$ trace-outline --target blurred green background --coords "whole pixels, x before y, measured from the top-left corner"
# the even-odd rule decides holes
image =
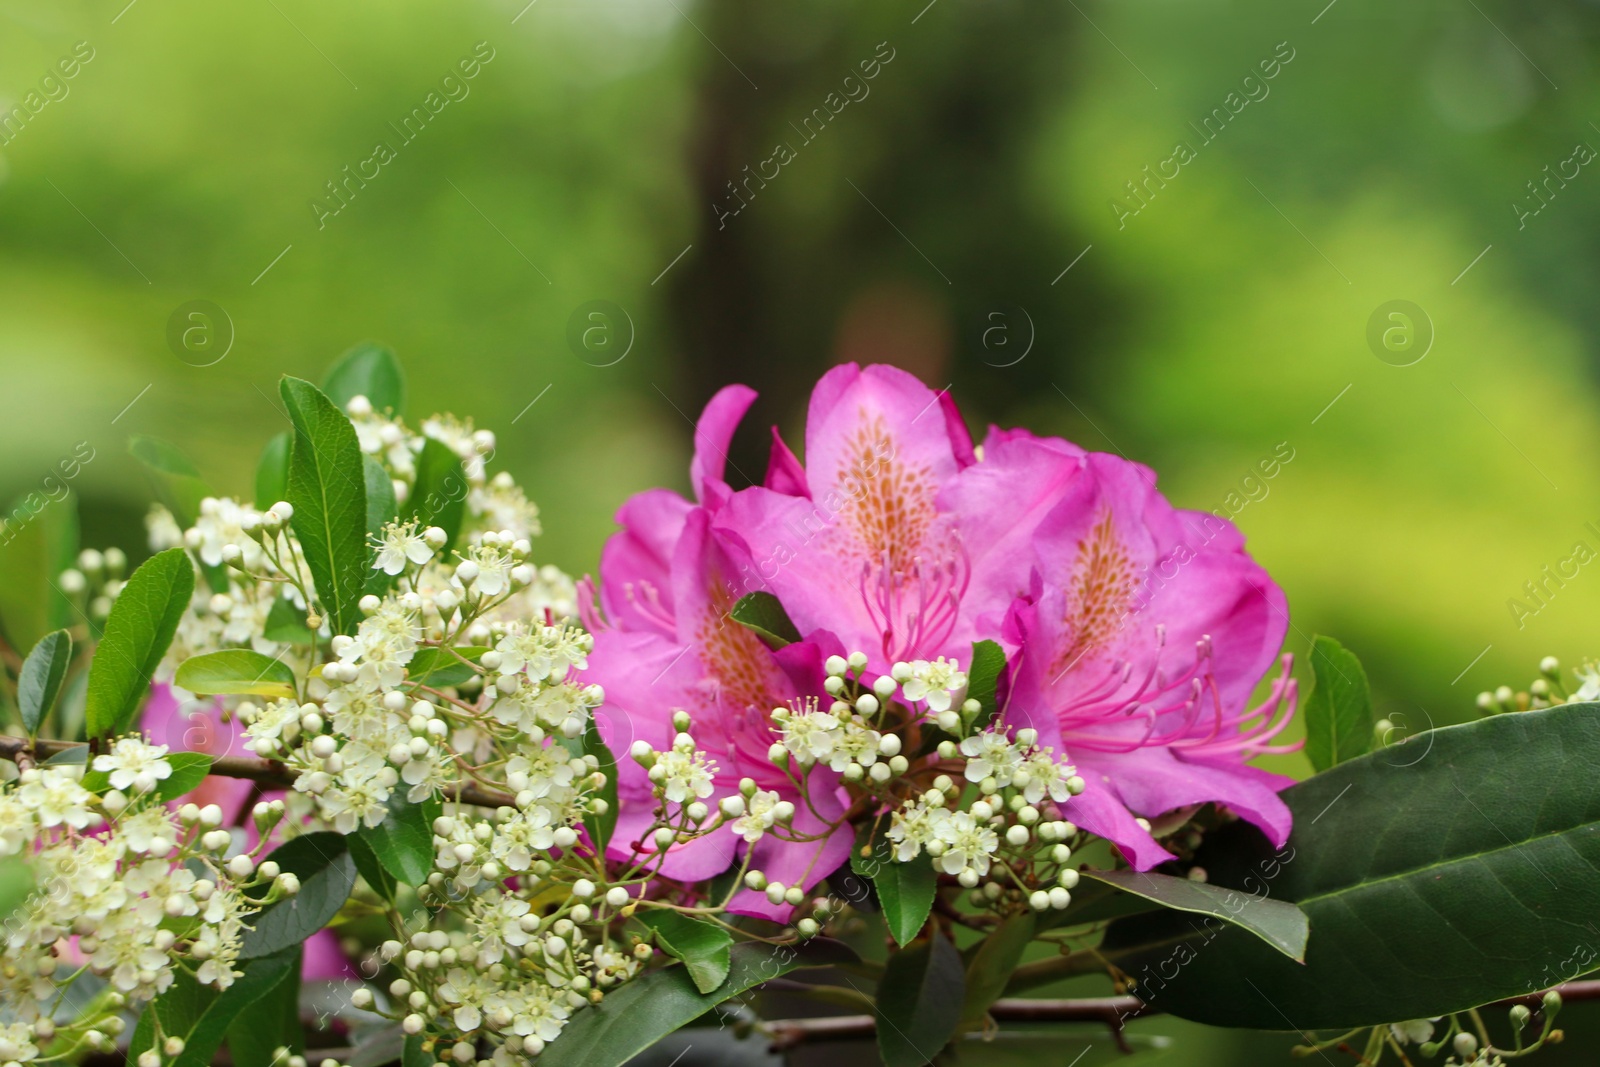
[[[1152,464],[1179,505],[1234,511],[1255,552],[1289,592],[1296,652],[1317,632],[1334,633],[1368,664],[1382,711],[1415,727],[1464,719],[1479,689],[1527,680],[1547,652],[1572,665],[1595,653],[1600,576],[1544,579],[1581,541],[1600,551],[1595,372],[1597,256],[1595,10],[1593,3],[1148,0],[912,0],[868,7],[831,0],[476,0],[465,4],[3,0],[0,15],[0,496],[37,490],[86,441],[95,455],[73,479],[88,542],[140,551],[150,486],[124,447],[130,433],[156,434],[186,450],[212,485],[246,495],[259,446],[284,424],[271,399],[281,372],[315,378],[349,344],[371,337],[395,346],[409,370],[413,421],[439,409],[474,416],[545,511],[544,558],[579,574],[590,569],[620,501],[651,484],[685,485],[690,418],[718,386],[744,380],[765,394],[732,453],[737,469],[759,475],[768,422],[796,432],[810,381],[838,359],[893,361],[952,391],[975,423],[1025,424]],[[1140,1030],[1185,1036],[1171,1055],[1188,1063],[1277,1062],[1287,1039],[1210,1035],[1158,1018]],[[197,299],[224,309],[207,346],[169,341],[169,323]],[[1395,351],[1369,340],[1369,319],[1395,299],[1420,307]],[[608,333],[569,341],[593,301],[609,301]],[[1293,453],[1271,480],[1250,479],[1258,460]],[[408,142],[397,129],[417,107],[427,120]],[[395,150],[372,177],[377,142]]]

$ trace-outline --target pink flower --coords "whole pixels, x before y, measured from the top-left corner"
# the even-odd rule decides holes
[[[1288,837],[1291,813],[1275,793],[1293,780],[1249,767],[1244,761],[1257,753],[1286,750],[1267,743],[1287,725],[1296,699],[1288,655],[1267,699],[1252,708],[1250,694],[1275,661],[1289,622],[1283,593],[1244,551],[1243,538],[1231,524],[1210,514],[1175,510],[1156,490],[1152,471],[1117,457],[1091,453],[1083,469],[1032,534],[1033,589],[1013,606],[1006,635],[1016,647],[1007,722],[1038,729],[1041,743],[1068,753],[1086,782],[1085,792],[1068,803],[1067,815],[1081,826],[1117,844],[1138,869],[1172,858],[1133,817],[1151,818],[1207,802],[1220,803],[1261,828],[1279,846]]]
[[[824,698],[822,660],[838,647],[823,634],[774,652],[727,613],[747,590],[739,583],[750,562],[739,540],[712,531],[712,514],[730,495],[722,478],[723,454],[735,424],[754,396],[749,390],[723,390],[707,407],[696,433],[697,450],[692,472],[699,504],[660,489],[635,496],[617,514],[624,529],[611,539],[602,555],[600,595],[607,619],[588,618],[596,640],[584,678],[604,687],[607,702],[596,713],[602,735],[618,759],[619,817],[608,852],[615,861],[649,860],[650,869],[683,881],[706,880],[730,868],[747,845],[726,826],[672,849],[658,861],[647,838],[656,804],[645,771],[627,755],[632,742],[643,739],[658,751],[672,747],[674,710],[688,711],[696,744],[715,762],[714,793],[705,803],[736,794],[742,777],[794,804],[793,834],[817,840],[781,840],[790,830],[771,832],[755,845],[751,865],[772,880],[809,889],[847,860],[851,840],[849,826],[831,826],[843,816],[836,774],[813,767],[804,793],[768,760],[768,749],[778,738],[769,720],[773,708],[812,697]],[[785,917],[792,908],[772,905],[760,894],[742,890],[733,903],[734,911],[773,918]]]

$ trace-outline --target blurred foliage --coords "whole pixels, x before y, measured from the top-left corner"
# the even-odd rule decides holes
[[[141,517],[154,491],[125,444],[136,433],[176,443],[214,488],[248,495],[258,449],[286,424],[274,400],[281,372],[317,378],[335,355],[367,336],[394,346],[410,372],[410,418],[454,410],[499,433],[499,454],[545,509],[544,558],[577,572],[590,570],[617,504],[649,484],[683,485],[690,419],[718,386],[744,379],[767,393],[731,453],[736,469],[758,476],[770,421],[796,428],[809,382],[837,358],[892,360],[952,389],[974,422],[1022,423],[1150,463],[1180,505],[1234,510],[1256,553],[1289,592],[1297,653],[1317,631],[1337,635],[1371,670],[1380,713],[1415,727],[1464,719],[1479,688],[1527,681],[1546,652],[1572,665],[1600,652],[1591,633],[1600,581],[1585,570],[1531,602],[1523,589],[1583,542],[1600,549],[1595,365],[1598,174],[1550,182],[1537,215],[1533,189],[1584,143],[1595,146],[1594,6],[1348,0],[1027,4],[1017,0],[762,5],[723,0],[493,0],[469,4],[67,0],[47,6],[0,0],[0,95],[8,108],[53,94],[0,151],[0,496],[40,489],[87,441],[95,454],[74,476],[86,542],[142,551]],[[1396,298],[1422,306],[1437,336],[1421,362],[1397,368],[1368,350],[1368,317]],[[168,319],[194,299],[225,308],[236,336],[225,359],[196,367],[168,347]],[[568,318],[594,299],[621,305],[636,331],[626,359],[608,367],[568,347]],[[408,144],[393,130],[483,41],[493,56]],[[321,226],[311,205],[382,140],[397,154]],[[730,217],[730,192],[783,143],[794,155]],[[1286,1038],[1247,1047],[1213,1036],[1214,1062],[1272,1062]],[[1210,141],[1196,129],[1233,93],[1256,95]],[[1195,150],[1175,176],[1130,190],[1181,141]],[[1294,53],[1261,91],[1244,80],[1283,43]],[[1154,1019],[1139,1028],[1184,1035],[1184,1062],[1202,1062],[1185,1026]],[[93,56],[70,79],[46,85],[82,41]],[[1251,473],[1283,445],[1294,455],[1270,480]],[[862,61],[894,54],[866,81]],[[1540,609],[1517,620],[1510,597]]]

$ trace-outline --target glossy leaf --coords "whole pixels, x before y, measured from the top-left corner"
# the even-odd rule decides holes
[[[401,785],[391,795],[388,814],[383,823],[375,827],[362,827],[358,834],[370,848],[384,870],[400,882],[413,886],[421,884],[431,871],[435,853],[433,842],[432,823],[437,814],[438,803],[413,803],[405,798],[405,786]]]
[[[872,881],[889,932],[901,947],[910,944],[921,932],[931,911],[937,888],[937,873],[925,855],[904,863],[893,860],[893,850],[883,832],[886,826],[870,824],[863,830],[851,855],[851,866],[855,873]],[[871,837],[871,854],[863,854],[870,833]]]
[[[1310,930],[1306,915],[1299,907],[1286,901],[1260,897],[1222,886],[1152,872],[1084,870],[1081,877],[1095,880],[1175,910],[1210,916],[1246,930],[1292,960],[1303,963]]]
[[[757,942],[743,942],[731,948],[729,977],[711,993],[700,993],[684,968],[674,966],[650,972],[607,994],[602,1002],[576,1011],[558,1040],[552,1042],[540,1058],[541,1067],[620,1067],[640,1052],[732,997],[798,968],[846,964],[858,960],[854,952],[839,942],[821,938],[791,946],[772,946]]]
[[[598,763],[598,770],[606,776],[606,784],[600,791],[599,797],[608,805],[604,814],[587,813],[584,818],[584,825],[598,856],[604,854],[616,826],[619,807],[616,762],[614,755],[601,737],[596,723],[591,716],[583,737],[583,754],[594,756]]]
[[[651,910],[637,915],[638,920],[653,932],[660,947],[674,958],[683,961],[696,988],[702,995],[718,988],[728,976],[731,961],[730,950],[733,940],[732,935],[720,926],[676,912],[661,910]]]
[[[327,924],[338,912],[348,898],[356,877],[356,868],[342,835],[331,832],[318,832],[296,838],[279,847],[268,858],[277,862],[282,870],[296,874],[301,884],[299,892],[268,907],[250,919],[255,928],[245,933],[240,958],[250,959],[268,956],[300,944]]]
[[[890,956],[877,992],[877,1038],[879,1053],[886,1067],[919,1067],[932,1061],[956,1033],[961,1020],[965,995],[965,977],[960,954],[937,930],[930,939]]]
[[[165,758],[173,769],[169,777],[160,781],[156,790],[157,797],[164,802],[174,800],[199,787],[208,775],[213,762],[213,756],[196,752],[171,752]]]
[[[75,497],[53,500],[38,491],[18,498],[6,512],[0,514],[0,625],[13,649],[31,648],[48,633],[79,621],[80,617],[58,585],[60,573],[74,565],[78,549],[78,525]]]
[[[131,575],[113,606],[89,670],[86,703],[87,731],[93,737],[124,733],[132,727],[155,672],[171,642],[194,591],[194,569],[184,549],[173,548],[154,555]]]
[[[360,834],[346,836],[346,843],[359,874],[378,895],[391,902],[395,899],[397,882],[395,878],[385,869],[368,843]]]
[[[398,414],[404,409],[405,393],[404,373],[394,352],[386,346],[368,340],[354,346],[341,355],[330,368],[324,379],[322,391],[343,411],[354,396],[361,395],[368,399],[375,411]]]
[[[51,710],[58,696],[72,657],[73,646],[69,633],[63,629],[48,634],[33,647],[21,667],[17,685],[17,699],[25,732],[31,737],[36,734],[41,723]]]
[[[301,950],[297,944],[270,955],[241,961],[239,967],[242,974],[204,1009],[188,1034],[183,1052],[173,1059],[165,1061],[173,1067],[208,1067],[234,1022],[268,996],[300,968]],[[252,1021],[260,1021],[252,1014]]]
[[[272,698],[294,698],[294,670],[279,659],[246,649],[226,649],[189,658],[179,665],[175,675],[176,685],[200,695],[248,695]]]
[[[304,1033],[299,1016],[299,997],[301,986],[301,960],[297,958],[284,972],[275,985],[249,1006],[249,1010],[236,1016],[225,1032],[233,1067],[283,1067],[282,1061],[274,1058],[277,1048],[286,1047],[293,1052],[303,1051]]]
[[[364,592],[369,556],[366,533],[367,515],[364,464],[353,425],[337,407],[310,383],[286,375],[279,387],[295,426],[286,500],[295,508],[291,523],[302,547],[321,604],[336,634],[353,634],[361,618],[357,605]]]
[[[288,431],[283,431],[270,438],[258,462],[255,477],[255,507],[264,512],[274,504],[287,498],[290,456],[292,449],[292,434]]]
[[[971,666],[967,672],[968,680],[967,697],[978,700],[982,709],[978,716],[975,728],[981,728],[993,720],[999,710],[998,694],[999,682],[1006,667],[1006,658],[1003,650],[995,641],[983,640],[974,643]]]
[[[1036,923],[1034,913],[1010,916],[993,929],[978,946],[966,968],[961,1023],[963,1030],[980,1026],[994,1001],[1000,997],[1033,937]]]
[[[800,633],[777,598],[773,594],[762,591],[745,594],[729,612],[729,618],[751,630],[772,648],[777,649],[801,640]]]
[[[413,683],[438,688],[460,685],[479,675],[463,659],[475,662],[490,649],[486,646],[464,646],[453,649],[426,647],[418,649],[407,667],[408,680]]]
[[[399,1024],[395,1023],[366,1032],[356,1044],[345,1061],[346,1067],[379,1067],[402,1062],[407,1039]],[[428,1060],[431,1067],[432,1057],[428,1056]],[[417,1034],[416,1038],[421,1039],[423,1035]]]
[[[1319,635],[1313,639],[1310,660],[1314,677],[1314,686],[1305,706],[1306,740],[1305,751],[1314,768],[1320,772],[1364,754],[1371,749],[1374,737],[1374,717],[1368,680],[1358,659],[1332,638]]]
[[[1331,1029],[1441,1015],[1545,988],[1591,970],[1597,962],[1593,901],[1600,900],[1600,705],[1580,704],[1503,715],[1428,732],[1343,764],[1283,792],[1296,822],[1288,847],[1276,853],[1245,823],[1214,833],[1197,857],[1213,883],[1297,903],[1310,919],[1311,936],[1303,966],[1290,961],[1245,931],[1184,916],[1144,916],[1114,923],[1099,951],[1142,983],[1141,995],[1161,1010],[1215,1025],[1273,1028]]]
[[[194,1029],[206,1011],[219,997],[213,988],[200,985],[190,973],[179,968],[174,971],[173,983],[147,1005],[141,1014],[130,1039],[128,1060],[129,1064],[136,1064],[140,1054],[156,1045],[156,1022],[159,1018],[162,1034],[185,1037]]]
[[[363,455],[365,489],[367,508],[366,527],[369,541],[367,567],[364,578],[366,592],[381,597],[390,589],[395,577],[373,567],[372,558],[376,552],[376,543],[382,536],[384,526],[396,520],[398,508],[393,482],[381,464],[370,455]]]
[[[427,438],[417,459],[415,484],[409,502],[412,514],[422,530],[432,525],[440,527],[446,533],[446,544],[437,552],[437,558],[446,558],[460,532],[469,487],[460,457],[448,446],[434,438]]]

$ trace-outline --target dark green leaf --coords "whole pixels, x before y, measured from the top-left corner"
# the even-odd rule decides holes
[[[306,645],[312,643],[314,635],[305,625],[306,611],[287,598],[279,598],[272,603],[262,634],[270,640],[295,645]]]
[[[367,505],[367,530],[370,543],[381,539],[384,525],[396,521],[398,508],[393,482],[381,464],[370,455],[363,455],[364,481]],[[392,584],[394,577],[371,566],[371,558],[376,552],[375,544],[369,544],[369,556],[365,578],[365,592],[383,596]]]
[[[459,456],[448,446],[434,438],[427,438],[416,463],[416,477],[409,506],[421,528],[437,526],[444,530],[448,540],[438,553],[439,558],[446,558],[458,535],[463,519],[468,488],[465,472]]]
[[[369,556],[366,534],[367,513],[364,464],[353,425],[337,407],[309,383],[286,375],[279,387],[295,426],[286,500],[295,508],[291,523],[302,547],[320,601],[335,634],[353,634],[361,618],[357,604],[364,592]]]
[[[652,910],[637,916],[641,923],[652,930],[660,947],[673,957],[683,961],[697,990],[703,994],[713,992],[726,980],[730,968],[732,937],[723,927],[673,911]]]
[[[303,1032],[299,1016],[299,996],[301,984],[301,960],[297,958],[270,989],[250,1006],[248,1014],[240,1014],[226,1029],[226,1040],[234,1067],[283,1067],[282,1061],[275,1061],[275,1050],[285,1047],[296,1053],[303,1050]]]
[[[746,594],[730,609],[729,618],[752,631],[771,647],[777,649],[801,640],[801,635],[777,598],[773,594],[762,591]]]
[[[1234,925],[1253,934],[1292,960],[1303,963],[1310,931],[1307,916],[1299,907],[1286,901],[1259,897],[1222,886],[1150,872],[1084,870],[1082,875],[1175,910],[1206,915]]]
[[[327,924],[338,912],[348,898],[356,877],[356,868],[343,835],[331,832],[318,832],[295,838],[277,849],[268,857],[278,863],[283,871],[295,873],[301,884],[299,893],[272,905],[250,919],[255,928],[245,933],[240,958],[265,957],[300,944]]]
[[[927,857],[919,856],[905,863],[894,860],[892,847],[877,824],[866,824],[851,854],[851,867],[857,874],[872,880],[889,931],[899,945],[904,946],[913,941],[921,931],[930,913],[937,889],[937,873]],[[863,854],[870,834],[871,854]]]
[[[192,526],[198,516],[200,501],[211,493],[201,476],[197,467],[176,447],[160,439],[145,435],[134,435],[129,440],[128,451],[143,464],[151,475],[163,503],[182,527]]]
[[[975,721],[974,729],[980,729],[992,722],[999,710],[997,691],[999,679],[1006,666],[1006,658],[1003,650],[995,641],[983,640],[974,643],[972,662],[969,670],[967,696],[979,701],[982,709]]]
[[[981,1024],[995,1000],[1000,997],[1033,937],[1035,929],[1035,915],[1030,913],[1008,917],[992,930],[979,945],[966,969],[961,1027],[971,1029]]]
[[[189,658],[178,667],[175,676],[176,685],[200,695],[247,695],[286,699],[295,697],[295,675],[293,669],[282,661],[248,649],[226,649]]]
[[[1305,965],[1297,965],[1243,930],[1180,915],[1145,916],[1112,925],[1100,952],[1143,984],[1139,992],[1158,1009],[1219,1026],[1330,1029],[1441,1015],[1551,986],[1595,968],[1594,902],[1600,899],[1600,704],[1579,704],[1505,715],[1435,730],[1343,764],[1282,793],[1295,818],[1289,846],[1277,853],[1244,822],[1214,832],[1197,857],[1213,883],[1298,903],[1312,927]]]
[[[601,737],[595,721],[591,716],[583,737],[583,755],[594,755],[598,763],[598,770],[606,776],[606,784],[600,791],[599,797],[608,805],[604,814],[587,813],[584,818],[584,825],[597,854],[603,856],[616,825],[618,813],[617,774],[615,758]]]
[[[369,844],[361,834],[346,836],[346,842],[359,874],[373,890],[386,900],[393,902],[396,894],[396,879],[386,871]]]
[[[408,680],[416,684],[439,688],[460,685],[477,676],[477,672],[461,659],[475,662],[489,649],[485,646],[466,646],[453,649],[427,647],[419,648],[407,666]]]
[[[361,827],[359,836],[368,844],[384,870],[401,882],[413,886],[421,884],[432,870],[434,855],[432,821],[438,814],[437,805],[410,802],[405,796],[405,788],[402,784],[390,795],[388,816],[378,827]]]
[[[323,391],[342,411],[356,395],[366,396],[376,411],[398,414],[403,410],[405,397],[404,375],[394,351],[383,345],[369,341],[351,347],[333,364],[324,379]]]
[[[428,1052],[424,1045],[426,1039],[423,1033],[406,1037],[401,1060],[402,1067],[431,1067],[436,1061],[435,1057]]]
[[[255,479],[255,507],[264,512],[274,504],[287,498],[290,460],[292,448],[292,436],[290,432],[284,431],[275,435],[268,441],[258,462]]]
[[[13,648],[31,648],[49,632],[70,625],[80,617],[59,585],[59,574],[73,566],[78,550],[78,525],[75,496],[53,501],[39,491],[17,498],[10,510],[0,515],[0,625]]]
[[[195,752],[174,752],[165,757],[172,768],[172,773],[158,784],[157,797],[164,802],[174,800],[198,787],[208,775],[213,761],[212,756]]]
[[[132,727],[153,676],[173,638],[180,619],[190,603],[194,587],[194,566],[183,549],[173,548],[152,556],[132,574],[114,603],[89,671],[86,710],[88,734],[93,737],[125,733]]]
[[[965,994],[965,979],[961,958],[950,942],[935,930],[931,939],[890,956],[877,992],[877,1038],[880,1056],[887,1067],[919,1067],[932,1061],[955,1034],[960,1024]]]
[[[218,993],[212,988],[200,985],[192,975],[181,969],[175,969],[173,984],[146,1007],[139,1019],[129,1045],[128,1064],[136,1064],[139,1054],[154,1047],[156,1043],[156,1020],[159,1019],[162,1035],[185,1037],[194,1029],[207,1010],[218,998]]]
[[[183,1052],[169,1063],[174,1067],[208,1067],[234,1022],[284,982],[291,973],[299,970],[301,958],[300,946],[296,944],[269,955],[242,961],[238,967],[243,973],[207,1006],[189,1032]],[[251,1019],[255,1022],[259,1018],[252,1009]]]
[[[345,1062],[348,1067],[378,1067],[401,1062],[404,1054],[407,1038],[398,1024],[391,1024],[368,1032],[361,1037]],[[433,1058],[428,1056],[428,1067],[432,1064]],[[422,1035],[415,1035],[420,1041]]]
[[[17,699],[25,732],[31,737],[36,735],[41,723],[51,710],[59,693],[72,657],[72,640],[65,629],[49,633],[37,643],[24,661],[18,678]]]
[[[1320,772],[1364,754],[1371,749],[1374,735],[1374,717],[1368,681],[1359,660],[1332,638],[1319,635],[1313,639],[1310,660],[1314,677],[1314,687],[1306,703],[1305,720],[1307,734],[1305,750],[1315,770]]]
[[[42,765],[49,766],[62,766],[85,765],[88,760],[89,746],[85,744],[76,744],[59,751],[54,755],[42,761]]]
[[[859,959],[852,950],[839,942],[820,938],[793,946],[776,946],[747,941],[732,947],[728,977],[713,993],[699,993],[684,967],[669,967],[644,974],[606,996],[601,1003],[576,1011],[561,1036],[540,1055],[540,1067],[618,1067],[668,1034],[673,1033],[717,1005],[757,985],[798,968],[847,964]]]

